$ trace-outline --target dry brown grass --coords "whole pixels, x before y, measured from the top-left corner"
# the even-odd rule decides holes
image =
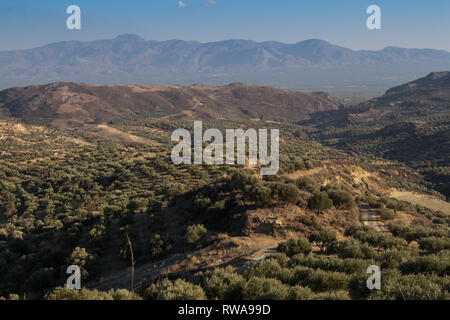
[[[393,198],[404,201],[409,202],[415,205],[417,204],[430,209],[437,211],[441,211],[445,213],[450,214],[450,203],[433,196],[416,193],[408,191],[402,191],[394,189],[390,191],[390,196]]]
[[[153,140],[136,136],[119,130],[108,126],[103,124],[96,126],[96,128],[100,130],[98,134],[105,138],[125,143],[138,144],[147,145],[152,146],[160,144]]]

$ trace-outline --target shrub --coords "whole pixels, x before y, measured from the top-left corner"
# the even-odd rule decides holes
[[[409,230],[403,237],[408,243],[413,241],[417,241],[419,242],[421,238],[438,237],[447,237],[449,232],[440,228],[421,227],[417,227]]]
[[[111,289],[108,293],[112,298],[114,300],[142,300],[142,297],[129,291],[125,289],[115,289],[117,290]]]
[[[391,233],[385,233],[377,232],[372,229],[364,228],[352,227],[347,230],[347,234],[351,234],[352,237],[362,242],[370,245],[377,248],[379,253],[383,249],[394,248],[398,248],[407,246],[407,242],[403,239],[394,237]]]
[[[374,207],[380,207],[382,203],[383,204],[382,200],[375,197],[371,194],[367,192],[366,193],[365,195],[359,196],[357,200],[360,202],[367,203],[369,206]]]
[[[201,287],[185,281],[186,280],[178,279],[173,282],[167,279],[163,280],[153,284],[147,288],[144,295],[144,299],[149,300],[206,300],[206,296],[205,293]]]
[[[281,271],[281,267],[276,259],[268,259],[258,262],[251,262],[247,264],[244,268],[243,273],[242,273],[245,278],[249,279],[253,277],[275,278],[277,274]]]
[[[379,233],[377,237],[375,237],[375,241],[373,243],[374,246],[378,246],[378,248],[391,249],[401,248],[407,246],[407,242],[403,239],[394,237],[392,234],[388,233]]]
[[[167,255],[173,248],[173,242],[171,239],[162,237],[158,234],[155,234],[151,239],[150,241],[149,248],[150,253],[152,257],[161,257]]]
[[[294,286],[289,289],[288,300],[310,300],[313,298],[314,294],[310,288],[297,285],[295,286]]]
[[[243,277],[239,275],[234,272],[231,266],[227,266],[226,268],[218,268],[211,271],[207,271],[203,273],[197,273],[194,277],[194,283],[199,285],[203,288],[206,295],[209,299],[227,300],[232,299],[241,299],[241,290],[245,281]]]
[[[334,272],[326,271],[318,269],[316,270],[310,269],[304,273],[301,279],[299,284],[303,286],[307,286],[316,292],[331,291],[342,290],[347,289],[350,278],[347,274],[338,272]]]
[[[289,286],[285,285],[278,280],[274,279],[267,279],[259,277],[251,277],[244,286],[242,291],[244,300],[283,300],[287,299],[290,290]]]
[[[85,248],[76,247],[72,253],[71,256],[71,264],[74,265],[78,266],[81,270],[81,274],[83,279],[87,279],[89,275],[89,271],[92,265],[94,258],[93,256],[89,254]]]
[[[72,290],[66,287],[57,287],[50,293],[45,296],[45,300],[143,300],[140,296],[127,290],[123,289],[112,289],[106,292],[99,291],[95,289],[92,290],[84,288],[80,290]]]
[[[332,207],[333,203],[332,201],[325,192],[321,192],[319,193],[315,193],[309,198],[308,203],[308,207],[312,210],[316,210],[318,215],[319,214],[324,210],[326,210]]]
[[[320,187],[318,183],[313,179],[310,177],[301,177],[295,181],[297,187],[302,190],[305,190],[311,193],[317,193],[320,191]]]
[[[308,267],[314,269],[321,269],[327,271],[333,271],[342,272],[350,274],[365,272],[369,265],[373,264],[373,260],[351,259],[341,259],[337,257],[333,256],[320,256],[310,255],[306,256],[300,255],[296,255],[291,261],[291,265],[301,266]]]
[[[219,201],[217,201],[215,202],[207,208],[207,214],[211,215],[212,214],[220,214],[224,212],[225,208],[225,201],[223,200]]]
[[[265,259],[275,259],[281,267],[286,267],[288,264],[290,260],[288,256],[284,253],[275,253],[270,255]]]
[[[250,200],[254,202],[256,207],[263,208],[270,206],[272,203],[272,196],[271,191],[269,188],[259,185],[255,185],[249,192],[249,196]]]
[[[188,226],[186,230],[185,238],[187,243],[192,244],[197,242],[205,236],[207,232],[206,228],[202,225],[197,224],[197,225]]]
[[[350,300],[350,297],[348,292],[343,290],[340,290],[338,291],[324,292],[315,294],[313,297],[314,300]]]
[[[398,300],[436,300],[449,299],[450,295],[448,294],[449,280],[445,278],[440,278],[434,275],[430,276],[426,275],[401,275],[398,271],[394,270],[389,272],[384,272],[382,280],[382,290],[375,290],[369,295],[369,299]]]
[[[373,228],[369,226],[359,225],[352,225],[345,230],[344,235],[353,237],[357,239],[360,238],[359,234],[363,234],[367,232],[373,232],[374,230]]]
[[[389,199],[386,204],[386,207],[395,211],[395,212],[404,210],[406,208],[406,204],[404,202],[396,200],[397,199]]]
[[[240,190],[244,192],[244,193],[251,189],[258,184],[258,180],[256,176],[249,172],[240,171],[240,172],[235,173],[232,177],[232,186],[234,190]]]
[[[282,268],[272,277],[280,281],[285,284],[294,285],[295,285],[294,276],[295,276],[294,271],[293,269],[289,268]]]
[[[382,262],[381,267],[384,268],[396,268],[402,263],[413,257],[418,255],[418,251],[411,249],[387,249],[379,259]]]
[[[324,229],[326,230],[322,230],[314,232],[310,234],[309,239],[310,242],[314,242],[316,245],[320,247],[321,251],[325,251],[326,248],[335,240],[336,240],[336,233],[334,230],[328,229]]]
[[[329,198],[332,199],[333,203],[336,208],[343,209],[351,209],[354,205],[353,196],[350,189],[344,185],[338,184],[330,184],[325,187],[324,190],[327,193]]]
[[[395,216],[395,211],[391,209],[389,209],[383,208],[385,209],[380,209],[379,212],[381,219],[386,221],[387,220],[392,220],[394,219],[396,215]]]
[[[308,254],[312,251],[312,247],[308,239],[304,238],[301,238],[296,240],[292,239],[289,239],[288,241],[280,243],[278,246],[277,251],[281,252],[285,254],[290,257],[300,253],[304,254]]]
[[[186,185],[179,183],[169,183],[168,185],[167,183],[165,190],[165,194],[169,196],[170,197],[174,197],[179,196],[187,192],[188,188]]]
[[[294,184],[290,183],[288,183],[282,187],[281,191],[279,195],[279,199],[282,201],[295,204],[298,200],[299,194],[299,192],[297,188]]]
[[[194,203],[197,208],[202,209],[207,209],[211,203],[211,199],[207,197],[202,194],[197,194],[194,200]]]
[[[20,299],[19,295],[15,294],[9,294],[7,298],[0,296],[0,301],[4,300],[15,301],[20,300]]]
[[[290,183],[285,184],[279,183],[274,183],[270,185],[270,186],[272,197],[273,199],[277,199],[283,202],[292,203],[297,203],[299,195],[299,193],[298,189],[294,184]]]
[[[387,224],[387,226],[390,232],[395,236],[404,238],[407,233],[411,231],[411,228],[406,226],[403,222],[397,221],[393,222],[391,222]]]
[[[443,252],[440,254],[436,255],[422,256],[413,258],[399,265],[399,269],[402,273],[407,274],[427,273],[446,274],[450,272],[450,252]]]
[[[374,250],[366,244],[364,244],[354,239],[345,239],[347,240],[333,242],[329,247],[327,251],[330,253],[336,253],[341,258],[345,259],[349,258],[362,259],[370,259],[374,258],[376,254]]]
[[[89,235],[89,246],[95,250],[100,251],[106,248],[108,242],[107,241],[107,230],[106,226],[102,224],[97,224],[99,225],[96,225],[90,230]]]
[[[419,240],[419,245],[420,249],[435,253],[436,253],[443,250],[449,250],[450,248],[450,238],[445,238],[430,237],[426,238],[423,238]]]
[[[349,281],[348,287],[349,289],[350,296],[354,299],[367,299],[367,297],[371,294],[371,290],[367,288],[367,280],[369,275],[364,272],[364,273],[353,275]]]

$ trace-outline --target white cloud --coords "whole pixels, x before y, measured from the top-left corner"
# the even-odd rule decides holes
[[[185,8],[190,6],[189,4],[185,3],[186,2],[180,0],[179,2],[178,0],[178,7],[181,8]]]
[[[208,1],[204,2],[204,6],[209,7],[215,6],[219,4],[214,0],[206,0]]]

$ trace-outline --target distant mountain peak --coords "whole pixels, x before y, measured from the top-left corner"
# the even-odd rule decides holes
[[[119,40],[136,41],[146,41],[145,39],[140,36],[133,34],[121,34],[123,35],[119,35],[113,40]]]
[[[298,43],[310,44],[323,45],[332,45],[332,44],[325,40],[314,38],[310,39],[309,39],[297,42]]]

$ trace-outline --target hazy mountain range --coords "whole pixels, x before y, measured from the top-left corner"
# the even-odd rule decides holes
[[[205,43],[178,40],[162,41],[147,41],[137,35],[121,35],[114,39],[84,42],[76,41],[60,42],[33,49],[0,52],[0,72],[2,76],[0,83],[1,88],[59,81],[79,81],[109,84],[114,83],[130,83],[146,85],[157,84],[186,84],[203,83],[219,85],[238,81],[307,91],[324,90],[331,92],[379,92],[391,87],[414,79],[433,70],[443,70],[450,69],[450,52],[430,49],[409,49],[389,47],[379,51],[357,51],[334,45],[322,40],[313,39],[291,44],[276,42],[259,42],[244,40],[233,40]]]

